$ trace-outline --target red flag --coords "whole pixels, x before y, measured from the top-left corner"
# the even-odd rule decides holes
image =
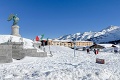
[[[37,35],[36,37],[36,41],[39,41],[39,37]]]

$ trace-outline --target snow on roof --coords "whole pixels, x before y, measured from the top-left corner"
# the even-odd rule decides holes
[[[66,40],[60,40],[56,39],[52,41],[59,42],[93,42],[91,41],[84,41],[76,40],[78,41]]]
[[[74,41],[77,42],[93,42],[91,41],[81,41],[77,40],[79,41]]]
[[[110,47],[114,44],[97,44],[102,46],[105,47]]]
[[[62,40],[61,40],[56,39],[52,41],[56,42],[72,42],[69,40]]]

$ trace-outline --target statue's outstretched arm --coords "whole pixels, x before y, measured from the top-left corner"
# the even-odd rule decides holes
[[[10,14],[7,21],[11,21],[12,20],[14,15],[12,14]]]

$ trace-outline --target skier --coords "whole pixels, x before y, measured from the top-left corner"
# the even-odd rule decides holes
[[[96,56],[96,50],[95,48],[93,52],[95,53]]]

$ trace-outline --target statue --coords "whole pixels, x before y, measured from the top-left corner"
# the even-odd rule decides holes
[[[19,20],[18,16],[17,18],[17,13],[16,15],[12,14],[10,14],[7,21],[9,21],[13,20],[13,25],[17,25],[17,24]]]
[[[16,16],[18,15],[10,14],[7,21],[9,21],[13,20],[12,29],[11,35],[18,36],[20,37],[21,35],[19,33],[19,26],[17,24],[19,20],[20,19]]]

